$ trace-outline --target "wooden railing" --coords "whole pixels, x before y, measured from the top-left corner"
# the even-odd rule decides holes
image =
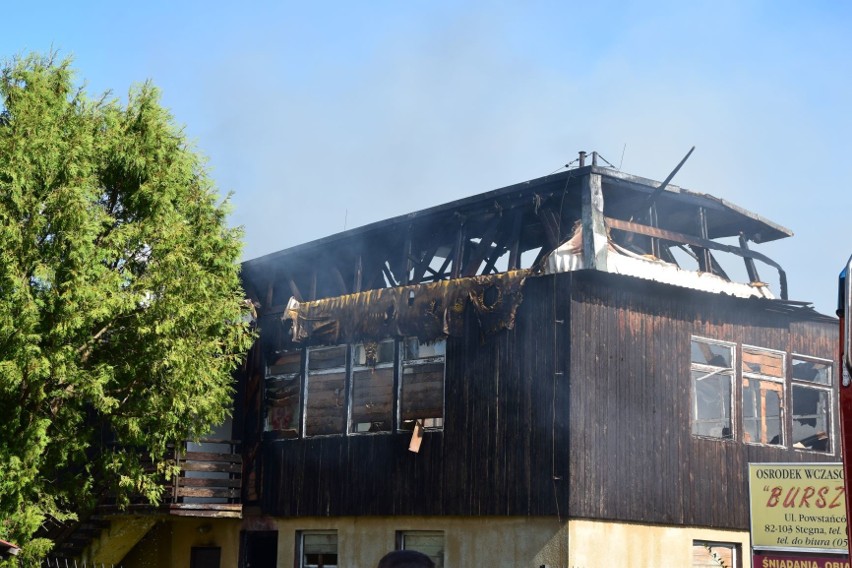
[[[219,439],[203,439],[198,443],[188,443],[185,450],[179,448],[175,453],[175,459],[180,468],[180,474],[174,479],[167,502],[171,514],[187,516],[240,516],[241,512],[240,496],[241,492],[242,457],[240,453],[239,441]]]

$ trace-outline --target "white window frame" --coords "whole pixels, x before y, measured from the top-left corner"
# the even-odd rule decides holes
[[[834,424],[838,414],[834,393],[835,388],[836,374],[835,364],[832,360],[796,353],[791,353],[790,364],[790,447],[799,452],[804,452],[822,455],[837,455],[837,447],[834,432]],[[826,427],[828,431],[830,451],[826,452],[805,448],[797,448],[793,439],[792,423],[794,419],[793,400],[795,386],[805,387],[828,393],[828,423]],[[828,384],[824,384],[796,379],[793,376],[793,366],[796,359],[805,361],[809,361],[826,364],[831,373]]]
[[[737,441],[735,391],[736,393],[738,364],[737,353],[737,344],[733,342],[718,340],[695,335],[690,335],[690,431],[694,437],[708,440],[723,441]],[[704,378],[713,375],[727,376],[730,382],[729,416],[730,424],[730,436],[714,436],[694,433],[693,428],[696,421],[698,412],[697,405],[696,381],[691,374],[696,371],[706,373]],[[697,341],[723,346],[731,350],[731,367],[720,367],[693,362],[691,353],[692,342]]]
[[[349,344],[339,344],[335,345],[328,345],[309,347],[305,350],[304,383],[304,400],[301,420],[302,433],[302,437],[307,438],[311,438],[331,436],[342,436],[347,434],[350,417],[349,406],[349,388],[348,371],[351,348]],[[323,434],[308,434],[307,428],[309,399],[311,394],[310,382],[312,376],[337,373],[341,373],[341,369],[344,375],[343,390],[342,394],[344,401],[344,419],[343,430],[339,432]],[[339,348],[343,347],[345,351],[343,367],[334,367],[326,369],[316,370],[311,373],[310,366],[311,351]]]
[[[786,429],[788,396],[787,387],[787,374],[788,364],[786,352],[774,349],[765,348],[748,344],[741,344],[741,351],[764,352],[780,356],[781,362],[781,377],[775,377],[745,370],[742,363],[745,359],[745,355],[741,354],[739,369],[741,375],[740,386],[740,418],[743,422],[742,433],[744,443],[770,447],[787,447],[788,438]],[[781,398],[779,406],[779,426],[780,440],[778,444],[764,443],[759,440],[745,440],[747,430],[745,426],[744,401],[745,379],[753,380],[759,383],[764,381],[781,385]]]

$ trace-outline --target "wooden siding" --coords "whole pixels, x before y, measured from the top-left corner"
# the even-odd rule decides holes
[[[833,360],[837,338],[836,324],[825,321],[797,321],[794,315],[770,311],[771,303],[677,289],[639,280],[598,273],[585,272],[557,277],[572,280],[571,377],[570,507],[571,517],[747,529],[749,514],[747,466],[749,462],[799,462],[838,461],[838,455],[746,444],[742,440],[740,383],[734,382],[734,439],[726,441],[693,437],[690,427],[690,337],[694,335],[736,343],[819,357]],[[836,423],[832,425],[835,449],[839,440]],[[785,428],[790,432],[790,412],[785,412]]]
[[[525,298],[514,329],[483,340],[472,314],[468,314],[465,337],[447,340],[444,431],[426,432],[418,455],[408,451],[410,433],[376,434],[319,437],[297,440],[265,441],[263,511],[277,515],[557,515],[557,498],[567,504],[567,481],[553,482],[553,471],[567,468],[565,448],[567,443],[567,417],[563,411],[554,418],[554,411],[568,409],[566,379],[553,373],[564,355],[553,335],[562,332],[565,324],[554,324],[554,313],[567,307],[568,299],[560,300],[561,308],[554,307],[553,278],[531,279],[524,290]]]
[[[282,516],[395,515],[538,515],[746,529],[748,519],[747,464],[751,461],[836,461],[838,456],[692,437],[690,422],[690,339],[691,335],[833,359],[837,333],[834,324],[769,310],[773,304],[681,289],[627,277],[586,271],[528,279],[514,329],[483,340],[472,312],[467,314],[465,336],[447,341],[444,431],[426,433],[419,454],[408,452],[410,433],[385,433],[263,441],[262,507],[265,513]],[[741,418],[734,418],[737,438],[742,430]],[[738,384],[733,396],[739,405],[740,393]]]

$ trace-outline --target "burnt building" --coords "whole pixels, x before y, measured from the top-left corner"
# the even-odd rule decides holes
[[[241,377],[241,437],[246,447],[244,515],[266,519],[261,531],[243,531],[244,554],[255,548],[274,548],[279,566],[374,566],[383,552],[396,547],[422,547],[441,566],[678,566],[699,565],[711,551],[733,565],[748,562],[748,462],[838,461],[834,359],[836,321],[788,297],[785,272],[753,248],[793,234],[783,227],[720,199],[592,164],[362,227],[243,263],[244,289],[257,307],[260,336]]]
[[[789,297],[784,269],[757,250],[761,244],[793,235],[789,230],[721,199],[592,164],[347,231],[243,263],[244,290],[256,308],[258,339],[238,375],[233,423],[217,436],[240,451],[195,451],[195,461],[225,459],[222,481],[180,476],[167,517],[134,516],[143,537],[123,559],[124,567],[152,565],[224,566],[371,567],[391,548],[415,548],[432,556],[439,567],[636,567],[747,566],[749,557],[748,463],[839,461],[835,367],[836,321]]]

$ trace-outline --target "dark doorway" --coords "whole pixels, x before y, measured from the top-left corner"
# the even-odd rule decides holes
[[[220,568],[221,547],[192,547],[191,551],[190,568]]]
[[[243,531],[242,536],[242,541],[241,568],[276,568],[277,564],[277,551],[278,531]]]

